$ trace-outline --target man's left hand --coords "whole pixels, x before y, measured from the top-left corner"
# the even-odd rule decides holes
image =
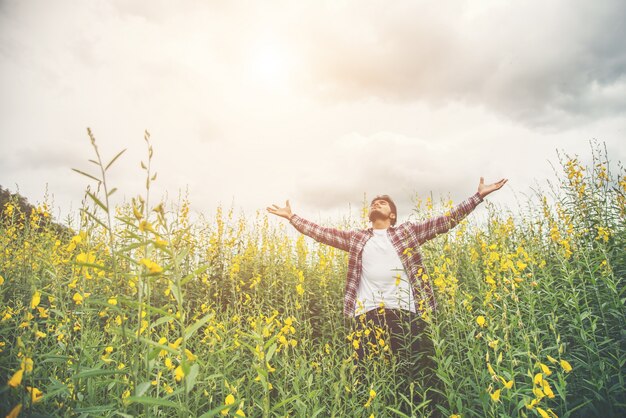
[[[480,182],[478,188],[478,192],[481,197],[482,198],[487,197],[486,196],[494,191],[498,190],[509,180],[504,178],[495,183],[487,185],[485,185],[483,177],[480,177]]]

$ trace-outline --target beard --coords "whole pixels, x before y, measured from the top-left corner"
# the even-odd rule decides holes
[[[385,214],[378,210],[372,210],[369,214],[369,221],[373,222],[377,220],[385,220],[389,219],[389,216],[385,215]]]

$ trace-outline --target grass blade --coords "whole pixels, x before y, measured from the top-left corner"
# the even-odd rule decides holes
[[[125,149],[124,149],[118,153],[107,165],[104,169],[106,172],[112,164],[127,150]]]

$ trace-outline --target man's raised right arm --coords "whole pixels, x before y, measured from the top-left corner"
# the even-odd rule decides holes
[[[293,214],[288,199],[285,207],[281,208],[275,204],[271,207],[267,207],[268,212],[286,219],[300,232],[314,239],[319,242],[326,244],[348,252],[350,239],[352,233],[349,231],[345,231],[333,228],[323,227],[302,218],[297,215]]]

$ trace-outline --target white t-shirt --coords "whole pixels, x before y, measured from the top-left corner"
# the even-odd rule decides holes
[[[389,237],[386,229],[373,229],[373,235],[364,246],[362,254],[362,275],[357,292],[355,316],[359,315],[382,306],[392,309],[402,309],[415,312],[412,293],[409,281],[400,259]]]

